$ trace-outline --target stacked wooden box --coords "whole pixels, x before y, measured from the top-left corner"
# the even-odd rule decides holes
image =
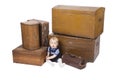
[[[48,51],[46,51],[48,43],[49,26],[49,23],[46,21],[44,21],[32,19],[30,20],[25,21],[27,22],[21,22],[21,26],[22,40],[22,45],[21,45],[13,50],[12,53],[13,51],[13,61],[17,63],[21,63],[35,65],[42,65],[44,63],[46,56],[46,52]]]
[[[60,44],[60,52],[61,52],[63,56],[62,58],[63,62],[67,63],[72,66],[79,68],[84,68],[87,61],[88,62],[94,62],[97,57],[99,53],[100,39],[100,35],[101,35],[103,31],[104,21],[104,14],[105,8],[101,7],[90,7],[72,6],[58,5],[52,8],[52,29],[53,33],[48,36],[49,33],[49,23],[46,21],[36,20],[34,19],[28,20],[25,22],[21,22],[22,43],[23,44],[13,50],[13,61],[17,63],[31,64],[34,65],[41,65],[45,62],[45,58],[47,53],[48,39],[49,36],[49,38],[54,36],[58,37]]]
[[[59,38],[60,42],[60,46],[61,50],[60,50],[62,54],[73,54],[79,57],[80,56],[86,60],[88,62],[94,62],[99,53],[100,37],[101,33],[103,32],[104,18],[104,10],[106,10],[102,7],[88,7],[72,6],[58,5],[52,8],[52,26],[53,34],[49,35],[49,37],[55,36]]]

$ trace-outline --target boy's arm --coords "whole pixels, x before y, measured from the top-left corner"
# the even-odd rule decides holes
[[[57,49],[54,55],[50,56],[49,56],[45,59],[52,59],[56,57],[60,52],[59,49]]]
[[[49,56],[46,58],[47,60],[55,58],[57,55],[51,55],[53,56]]]
[[[48,52],[47,51],[46,61],[47,59],[48,58],[50,53]]]
[[[48,58],[50,53],[48,52],[47,52],[47,53]]]
[[[47,56],[48,58],[50,53],[49,50],[50,52],[50,47],[48,47],[47,52],[46,60],[47,58]]]

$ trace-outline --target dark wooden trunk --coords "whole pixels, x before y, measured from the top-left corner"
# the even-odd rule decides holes
[[[79,68],[77,69],[82,69],[86,67],[86,62],[82,57],[73,55],[74,54],[64,54],[62,57],[62,62],[74,67]]]
[[[39,20],[41,28],[42,28],[41,31],[42,29],[41,33],[42,31],[41,36],[42,41],[41,39],[41,45],[44,46],[48,46],[48,40],[49,28],[49,23],[48,22]]]
[[[72,54],[73,54],[77,56],[81,56],[83,58],[87,61],[90,62],[94,62],[99,53],[99,48],[100,40],[100,36],[94,39],[83,38],[77,37],[73,37],[67,36],[56,34],[53,34],[49,35],[49,38],[54,36],[58,37],[60,43],[59,47],[60,45],[60,50],[62,54],[67,54],[65,53]]]

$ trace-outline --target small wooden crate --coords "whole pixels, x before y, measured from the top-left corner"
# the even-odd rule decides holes
[[[41,66],[45,61],[46,55],[46,49],[48,48],[44,47],[43,47],[39,49],[30,51],[32,50],[29,50],[25,49],[21,46],[20,46],[16,48],[12,51],[13,55],[13,62],[18,63],[29,64],[33,65],[37,65]]]

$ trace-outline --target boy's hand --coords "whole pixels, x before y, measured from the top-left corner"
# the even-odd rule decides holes
[[[46,56],[46,60],[50,59],[49,58],[49,56]]]
[[[46,56],[46,60],[52,59],[56,57],[56,55],[51,55],[53,56]]]

